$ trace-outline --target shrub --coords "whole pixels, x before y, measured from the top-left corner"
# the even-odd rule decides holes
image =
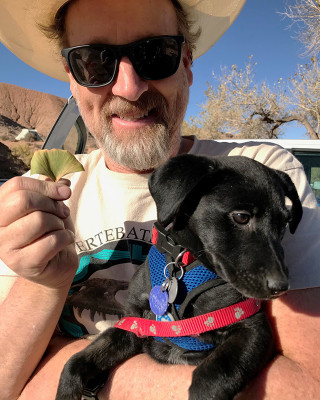
[[[11,149],[12,154],[16,157],[22,159],[23,162],[29,167],[30,167],[30,163],[34,152],[34,150],[31,150],[27,143],[20,143],[19,144]]]

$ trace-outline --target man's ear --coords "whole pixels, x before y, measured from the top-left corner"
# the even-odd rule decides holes
[[[72,75],[67,63],[64,58],[63,63],[63,65],[65,70],[68,75],[69,78],[70,90],[74,98],[76,98],[76,90],[77,84],[75,80]]]
[[[64,57],[62,57],[62,61],[64,69],[68,75],[69,73],[70,75],[70,70],[68,65]]]
[[[192,85],[193,81],[193,73],[191,67],[192,69],[192,51],[188,47],[183,56],[183,63],[186,70],[189,87]]]

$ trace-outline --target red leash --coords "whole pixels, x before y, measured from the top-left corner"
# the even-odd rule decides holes
[[[171,322],[150,320],[142,318],[130,317],[123,317],[114,327],[133,332],[139,337],[144,336],[172,337],[183,336],[192,336],[223,327],[247,318],[253,315],[261,309],[261,301],[252,298],[224,308],[195,317]]]

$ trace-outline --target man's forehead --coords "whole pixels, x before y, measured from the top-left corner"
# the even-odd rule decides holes
[[[70,4],[66,18],[66,32],[69,44],[70,46],[91,43],[125,44],[142,38],[163,35],[173,35],[178,34],[177,17],[173,6],[170,0],[76,0]]]

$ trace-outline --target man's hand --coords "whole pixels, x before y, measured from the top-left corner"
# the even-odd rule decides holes
[[[71,196],[71,191],[69,187],[69,181],[64,180],[57,183],[25,177],[15,177],[0,187],[0,202],[1,206],[0,219],[0,259],[10,268],[21,277],[42,285],[53,288],[58,288],[65,285],[70,285],[77,265],[77,257],[73,246],[74,240],[74,233],[69,210],[63,202]]]

